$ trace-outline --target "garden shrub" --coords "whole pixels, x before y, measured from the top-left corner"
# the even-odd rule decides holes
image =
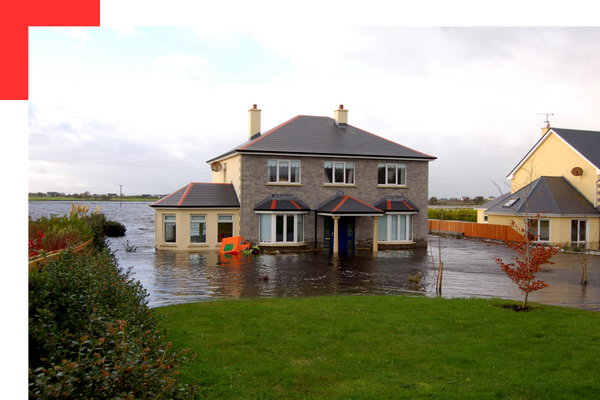
[[[36,220],[29,218],[29,257],[37,256],[42,251],[47,253],[65,248],[70,245],[76,245],[85,241],[93,237],[92,246],[99,250],[108,247],[105,241],[105,237],[113,237],[124,236],[126,229],[124,225],[115,221],[108,220],[103,213],[96,211],[87,216],[87,211],[83,212],[80,209],[78,213],[73,211],[67,216],[60,216],[52,215],[49,217],[42,217]]]
[[[477,222],[477,210],[470,208],[428,208],[428,219],[433,219],[454,220],[470,222]]]
[[[196,387],[183,386],[179,383],[177,369],[190,356],[188,350],[174,351],[164,338],[165,332],[147,304],[147,293],[138,281],[132,278],[131,269],[125,270],[120,268],[114,256],[107,249],[89,254],[74,254],[69,248],[58,259],[29,274],[29,398],[111,399],[156,398],[176,399],[191,398],[198,392]]]

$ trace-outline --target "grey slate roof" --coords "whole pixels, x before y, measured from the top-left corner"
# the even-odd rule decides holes
[[[596,131],[579,130],[556,128],[550,128],[568,143],[589,161],[597,168],[600,169],[600,132]]]
[[[385,211],[402,212],[406,212],[419,211],[418,207],[413,203],[409,200],[404,197],[392,196],[386,196],[374,204],[374,207],[378,208]]]
[[[563,177],[558,177],[542,176],[529,185],[526,186],[512,194],[502,202],[497,203],[493,206],[487,209],[486,214],[501,214],[514,215],[519,214],[524,215],[527,213],[526,200],[528,198],[529,208],[529,214],[554,215],[598,216],[600,212],[573,186]],[[506,205],[510,200],[517,200],[510,206]]]
[[[526,160],[542,141],[546,139],[547,135],[551,132],[553,132],[560,137],[590,162],[598,169],[600,169],[600,132],[598,131],[579,130],[558,128],[551,128],[546,135],[542,136],[511,172],[509,176]]]
[[[383,214],[384,211],[354,198],[348,195],[345,195],[340,192],[335,196],[318,206],[315,210],[319,213],[338,214],[347,214],[351,215],[360,214]]]
[[[240,204],[234,188],[232,184],[210,183],[191,183],[151,205],[151,207],[170,207],[193,208],[239,208]]]
[[[279,194],[272,194],[267,198],[260,202],[255,205],[254,209],[261,211],[308,211],[311,209],[307,204],[291,195]]]
[[[209,163],[232,153],[275,153],[323,155],[373,157],[386,157],[423,160],[430,161],[436,158],[401,145],[350,125],[338,126],[333,118],[299,115],[263,134],[255,139],[244,143],[226,153],[207,161]]]

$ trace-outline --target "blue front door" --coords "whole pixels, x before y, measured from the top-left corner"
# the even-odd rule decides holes
[[[340,217],[338,224],[338,251],[340,255],[350,255],[354,254],[355,224],[355,217]],[[329,222],[330,252],[333,253],[334,233],[334,223],[332,217]]]

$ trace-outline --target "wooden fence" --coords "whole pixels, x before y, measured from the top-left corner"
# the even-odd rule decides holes
[[[461,233],[466,237],[482,239],[502,240],[515,241],[522,240],[522,235],[510,226],[503,225],[485,224],[471,222],[457,221],[435,220],[430,219],[428,222],[428,229],[434,232],[438,231],[456,233]]]
[[[48,253],[44,255],[39,256],[29,259],[29,272],[36,270],[42,265],[50,261],[57,259],[60,255],[65,249],[61,249],[53,252]],[[83,243],[80,244],[72,248],[73,253],[78,253],[84,250],[87,246],[91,244],[94,238],[92,238]]]

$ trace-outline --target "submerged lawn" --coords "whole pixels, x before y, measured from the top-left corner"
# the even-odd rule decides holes
[[[587,311],[534,304],[529,312],[515,312],[498,306],[517,303],[502,300],[452,299],[394,296],[332,296],[334,297],[234,300],[187,304],[157,308],[174,347],[190,348],[199,356],[181,372],[186,381],[201,384],[202,398],[217,399],[396,399],[407,398],[480,399],[599,399],[600,392],[600,314]]]

